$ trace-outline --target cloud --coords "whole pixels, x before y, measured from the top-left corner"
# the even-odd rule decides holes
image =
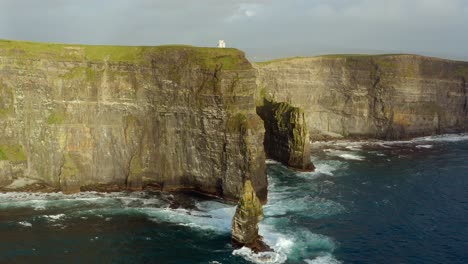
[[[153,45],[179,43],[207,46],[214,46],[218,39],[226,39],[229,45],[246,50],[254,56],[275,57],[283,56],[310,55],[333,52],[407,52],[458,58],[468,59],[468,1],[461,0],[259,0],[81,0],[0,0],[0,38],[97,44]]]
[[[240,3],[236,10],[233,11],[232,15],[229,16],[226,20],[226,21],[231,22],[238,20],[246,19],[254,17],[258,15],[258,14],[261,10],[263,6],[260,1],[260,3]]]

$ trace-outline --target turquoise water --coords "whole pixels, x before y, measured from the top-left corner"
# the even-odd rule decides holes
[[[312,173],[296,173],[272,161],[268,161],[269,189],[269,201],[265,208],[265,218],[259,228],[266,241],[277,252],[260,256],[243,249],[235,250],[230,246],[230,222],[235,210],[235,205],[185,194],[139,193],[83,193],[74,195],[10,193],[0,194],[0,262],[16,263],[39,262],[60,263],[285,263],[467,263],[468,256],[468,136],[447,136],[432,138],[424,138],[406,142],[350,142],[314,144],[313,160],[318,169]]]

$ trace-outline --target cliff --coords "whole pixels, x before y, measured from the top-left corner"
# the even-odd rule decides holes
[[[256,115],[254,97],[256,85],[256,73],[241,51],[233,49],[214,49],[183,46],[139,47],[67,45],[9,41],[0,41],[0,186],[2,190],[41,188],[71,192],[86,190],[111,190],[153,188],[170,191],[186,189],[238,200],[244,180],[250,179],[260,199],[265,202],[267,185],[263,146],[264,127],[261,119]],[[23,183],[36,183],[33,187]]]
[[[70,45],[7,41],[0,41],[0,190],[59,190],[69,193],[85,190],[138,190],[146,188],[165,190],[190,190],[237,200],[246,180],[250,180],[261,201],[266,202],[265,148],[268,156],[295,168],[306,170],[313,169],[310,159],[310,140],[334,137],[392,139],[466,131],[468,126],[468,63],[409,55],[336,55],[320,57],[286,59],[258,64],[253,68],[242,52],[234,49],[215,49],[184,46],[136,47]]]
[[[261,102],[265,99],[278,103],[285,103],[304,112],[305,120],[304,125],[308,128],[311,139],[323,139],[340,137],[351,138],[367,138],[392,140],[445,133],[466,132],[468,127],[468,63],[411,55],[381,55],[377,56],[357,55],[332,55],[320,57],[284,59],[257,64],[258,78],[257,106],[263,108]],[[276,135],[267,129],[266,138]],[[267,155],[274,156],[273,152],[266,147]],[[283,140],[284,144],[291,145]],[[289,165],[293,164],[286,162],[282,162]],[[267,140],[265,146],[269,145]]]

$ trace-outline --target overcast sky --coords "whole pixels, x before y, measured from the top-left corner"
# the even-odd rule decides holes
[[[186,44],[201,46],[215,46],[219,38],[226,40],[228,46],[245,50],[250,57],[257,60],[288,56],[305,56],[329,53],[382,53],[387,52],[413,53],[468,60],[468,0],[0,0],[0,38],[38,41],[95,44],[141,45]]]

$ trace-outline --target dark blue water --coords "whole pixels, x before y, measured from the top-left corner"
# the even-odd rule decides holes
[[[427,149],[430,145],[414,148],[413,144],[397,145],[389,145],[393,148],[381,152],[387,157],[367,155],[365,161],[348,163],[347,171],[342,172],[342,177],[336,178],[334,186],[326,196],[340,203],[347,209],[347,213],[317,222],[304,219],[302,224],[310,226],[314,230],[332,237],[341,244],[333,254],[348,263],[468,263],[468,141],[462,142],[439,142]]]
[[[316,144],[313,156],[318,171],[311,173],[296,173],[272,161],[268,165],[270,185],[269,202],[265,207],[265,218],[260,228],[265,240],[278,252],[261,257],[244,249],[235,251],[230,244],[230,221],[236,205],[182,194],[142,193],[116,193],[112,194],[86,193],[70,196],[59,194],[32,194],[16,193],[0,194],[0,262],[19,263],[245,263],[255,262],[262,263],[268,260],[272,263],[468,263],[468,137],[453,136],[395,143],[354,143]]]

